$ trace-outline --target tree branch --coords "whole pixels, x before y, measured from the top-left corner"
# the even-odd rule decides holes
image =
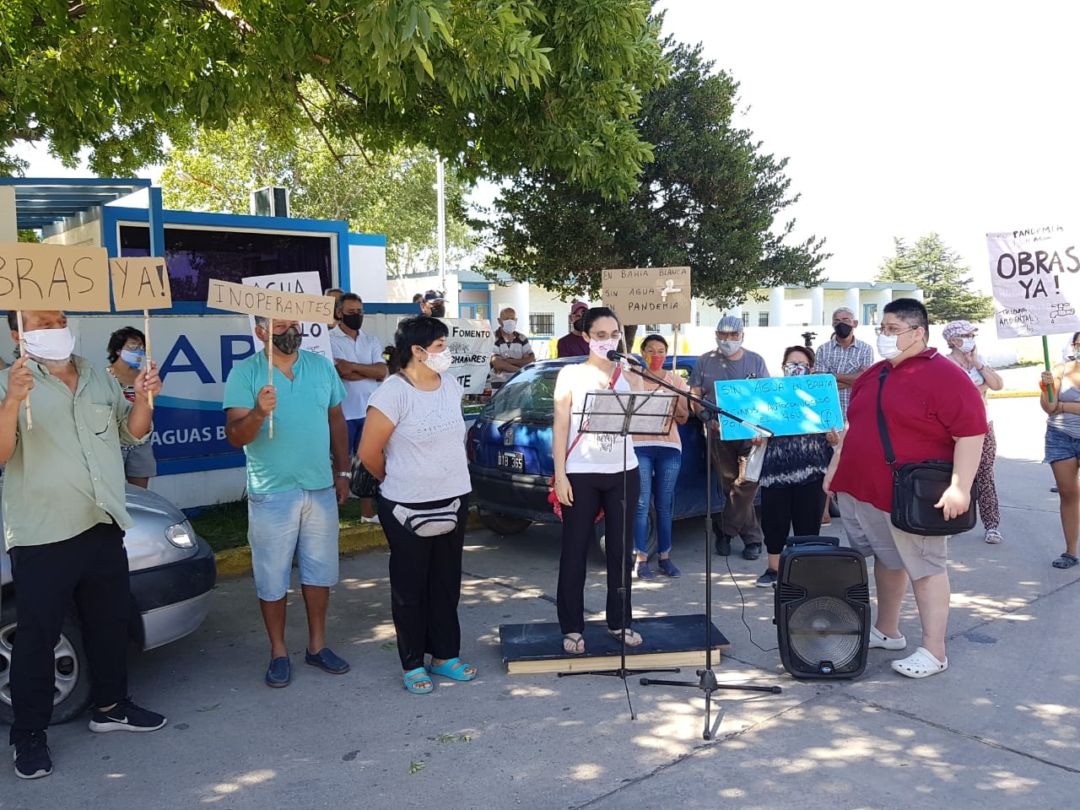
[[[343,159],[334,148],[323,128],[321,124],[312,113],[305,98],[301,92],[297,88],[296,95],[306,115],[321,138],[335,161],[341,168],[345,169],[345,164]]]

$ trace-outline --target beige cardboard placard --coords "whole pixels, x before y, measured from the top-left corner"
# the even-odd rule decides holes
[[[207,306],[216,309],[266,317],[275,320],[291,320],[333,324],[335,299],[329,296],[284,292],[279,290],[257,287],[211,279],[209,283]]]
[[[613,308],[623,324],[679,324],[691,322],[691,273],[689,267],[606,269],[602,275],[602,299],[605,305]]]
[[[149,257],[113,259],[110,262],[114,307],[115,311],[123,311],[171,308],[172,304],[170,282],[164,258]]]
[[[103,312],[110,312],[108,258],[106,249],[89,246],[62,246],[46,244],[9,242],[0,244],[0,309],[21,310],[53,310]]]

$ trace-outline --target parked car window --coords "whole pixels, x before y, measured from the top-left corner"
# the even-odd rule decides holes
[[[553,413],[553,396],[556,378],[561,366],[527,367],[512,378],[498,393],[488,405],[484,417],[494,421],[501,422],[513,420],[532,422],[551,422]]]

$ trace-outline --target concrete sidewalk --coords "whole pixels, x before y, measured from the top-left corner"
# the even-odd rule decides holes
[[[622,682],[606,677],[506,676],[499,657],[497,631],[502,622],[555,621],[558,530],[540,527],[509,539],[474,530],[467,539],[462,606],[463,656],[481,667],[478,681],[463,685],[439,679],[434,695],[412,696],[402,690],[390,614],[385,552],[376,551],[345,560],[332,604],[332,645],[354,664],[347,676],[332,677],[303,665],[304,621],[300,596],[292,597],[289,623],[295,682],[286,690],[269,690],[260,683],[268,652],[251,583],[245,577],[219,586],[207,625],[187,640],[131,659],[134,699],[170,715],[170,726],[155,735],[90,735],[82,721],[49,732],[57,772],[37,784],[18,782],[9,767],[0,768],[0,808],[291,807],[618,808],[718,807],[766,808],[1075,807],[1080,786],[1080,655],[1074,642],[1080,597],[1080,568],[1058,572],[1048,564],[1063,548],[1049,470],[1040,464],[1043,419],[1030,398],[992,401],[1001,454],[998,471],[1006,543],[986,546],[980,530],[954,539],[951,552],[954,591],[948,672],[920,682],[895,676],[887,662],[904,654],[872,651],[866,674],[856,681],[797,682],[779,668],[770,591],[752,587],[764,564],[715,557],[715,622],[734,644],[717,671],[722,682],[780,684],[784,694],[719,693],[723,713],[715,742],[701,740],[703,701],[691,690],[628,684],[637,719],[631,721]],[[638,616],[702,611],[704,542],[699,521],[677,525],[676,554],[683,578],[633,585],[634,609]],[[600,616],[605,592],[599,566],[591,565],[586,607]],[[903,628],[912,643],[919,636],[910,595]]]

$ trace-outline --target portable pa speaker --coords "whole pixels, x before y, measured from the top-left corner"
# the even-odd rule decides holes
[[[818,536],[790,537],[781,555],[775,593],[775,621],[777,625],[779,650],[784,668],[796,679],[848,679],[861,675],[866,666],[871,616],[866,565],[862,555],[851,549],[839,547],[839,538]]]

